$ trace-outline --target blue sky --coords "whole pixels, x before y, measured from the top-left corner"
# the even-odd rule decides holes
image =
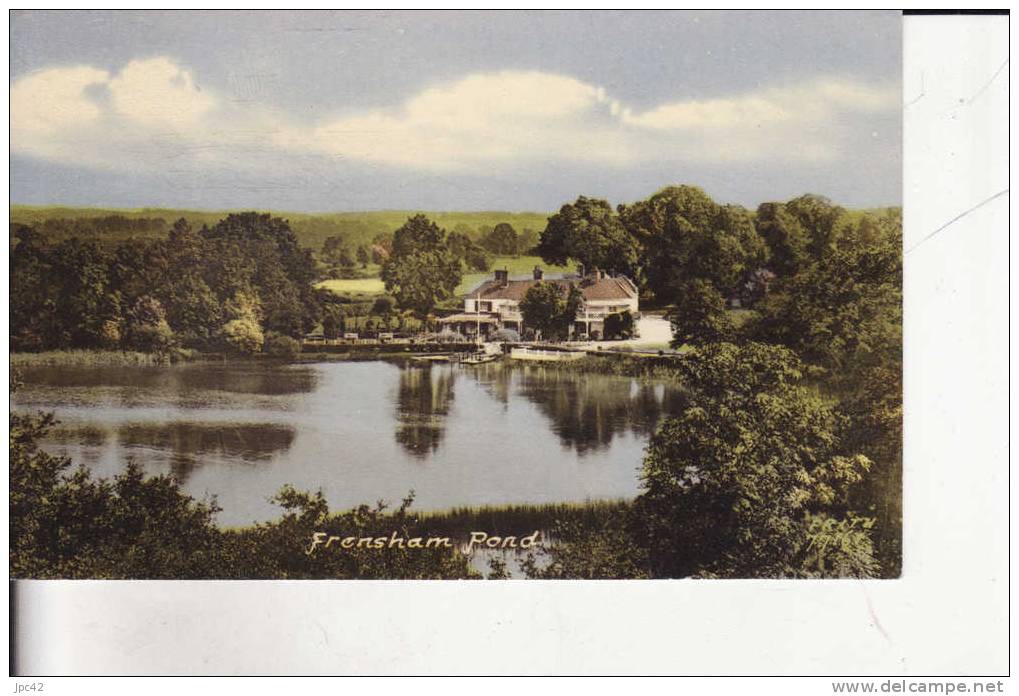
[[[841,13],[535,12],[319,12],[289,13],[175,12],[30,12],[11,15],[11,191],[15,203],[297,210],[431,209],[436,210],[551,210],[583,193],[629,203],[673,182],[701,185],[717,200],[751,206],[815,191],[851,207],[898,204],[901,197],[901,18],[894,12]]]

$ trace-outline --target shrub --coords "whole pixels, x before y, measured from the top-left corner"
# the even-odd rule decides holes
[[[286,359],[294,359],[301,351],[301,345],[299,341],[289,336],[273,332],[269,332],[266,336],[263,351],[272,357]]]
[[[245,355],[251,355],[257,353],[261,348],[264,341],[264,336],[261,328],[258,323],[250,319],[236,319],[229,322],[222,328],[221,336],[228,350]]]

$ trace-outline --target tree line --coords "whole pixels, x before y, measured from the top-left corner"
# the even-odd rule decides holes
[[[196,230],[185,220],[177,220],[164,238],[148,239],[133,238],[108,246],[80,236],[53,242],[44,232],[22,225],[12,226],[11,274],[10,329],[12,350],[32,351],[71,348],[124,349],[163,353],[179,348],[254,353],[267,344],[289,346],[319,321],[320,303],[313,286],[317,274],[311,251],[301,248],[285,220],[260,213],[230,214],[216,224]]]
[[[461,222],[445,233],[444,241],[450,252],[461,261],[464,269],[478,271],[489,271],[495,256],[511,256],[528,255],[535,251],[539,239],[537,231],[527,228],[518,233],[511,223],[501,222],[493,226],[481,226],[476,229]],[[393,252],[395,233],[378,233],[367,243],[355,244],[353,238],[343,234],[333,234],[326,238],[318,255],[320,262],[324,264],[323,275],[336,278],[358,277],[357,269],[366,270],[370,264],[381,266],[385,264]],[[411,216],[410,221],[419,216]]]

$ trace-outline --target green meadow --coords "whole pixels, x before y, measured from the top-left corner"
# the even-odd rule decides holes
[[[474,236],[483,228],[490,228],[501,222],[508,222],[519,232],[529,228],[540,233],[545,227],[549,213],[489,211],[464,212],[454,211],[387,211],[308,213],[268,210],[259,210],[287,219],[301,244],[319,250],[327,237],[342,234],[352,246],[369,245],[377,235],[394,232],[410,217],[420,212],[448,231],[465,228]],[[154,223],[142,229],[121,230],[113,226],[104,226],[104,231],[96,233],[97,239],[112,241],[132,236],[162,238],[173,221],[184,218],[194,226],[213,225],[235,210],[196,210],[169,208],[143,208],[127,209],[54,206],[11,205],[10,222],[36,226],[50,220],[86,220],[116,216],[134,220],[146,220]],[[73,236],[68,229],[53,229],[53,237]]]

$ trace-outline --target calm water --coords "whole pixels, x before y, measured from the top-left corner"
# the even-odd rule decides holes
[[[316,364],[270,366],[250,363],[196,364],[167,367],[49,367],[24,370],[24,386],[14,401],[16,409],[53,409],[61,423],[44,446],[50,451],[68,455],[101,476],[114,476],[132,459],[151,473],[174,473],[195,497],[215,494],[222,509],[220,523],[238,525],[279,517],[281,510],[267,500],[286,482],[307,490],[322,489],[334,511],[382,499],[395,504],[413,488],[416,510],[435,510],[467,505],[577,501],[634,497],[643,448],[661,415],[679,410],[681,395],[673,389],[617,377],[560,373],[539,367],[511,369],[497,363],[471,368],[386,362],[333,362]]]

